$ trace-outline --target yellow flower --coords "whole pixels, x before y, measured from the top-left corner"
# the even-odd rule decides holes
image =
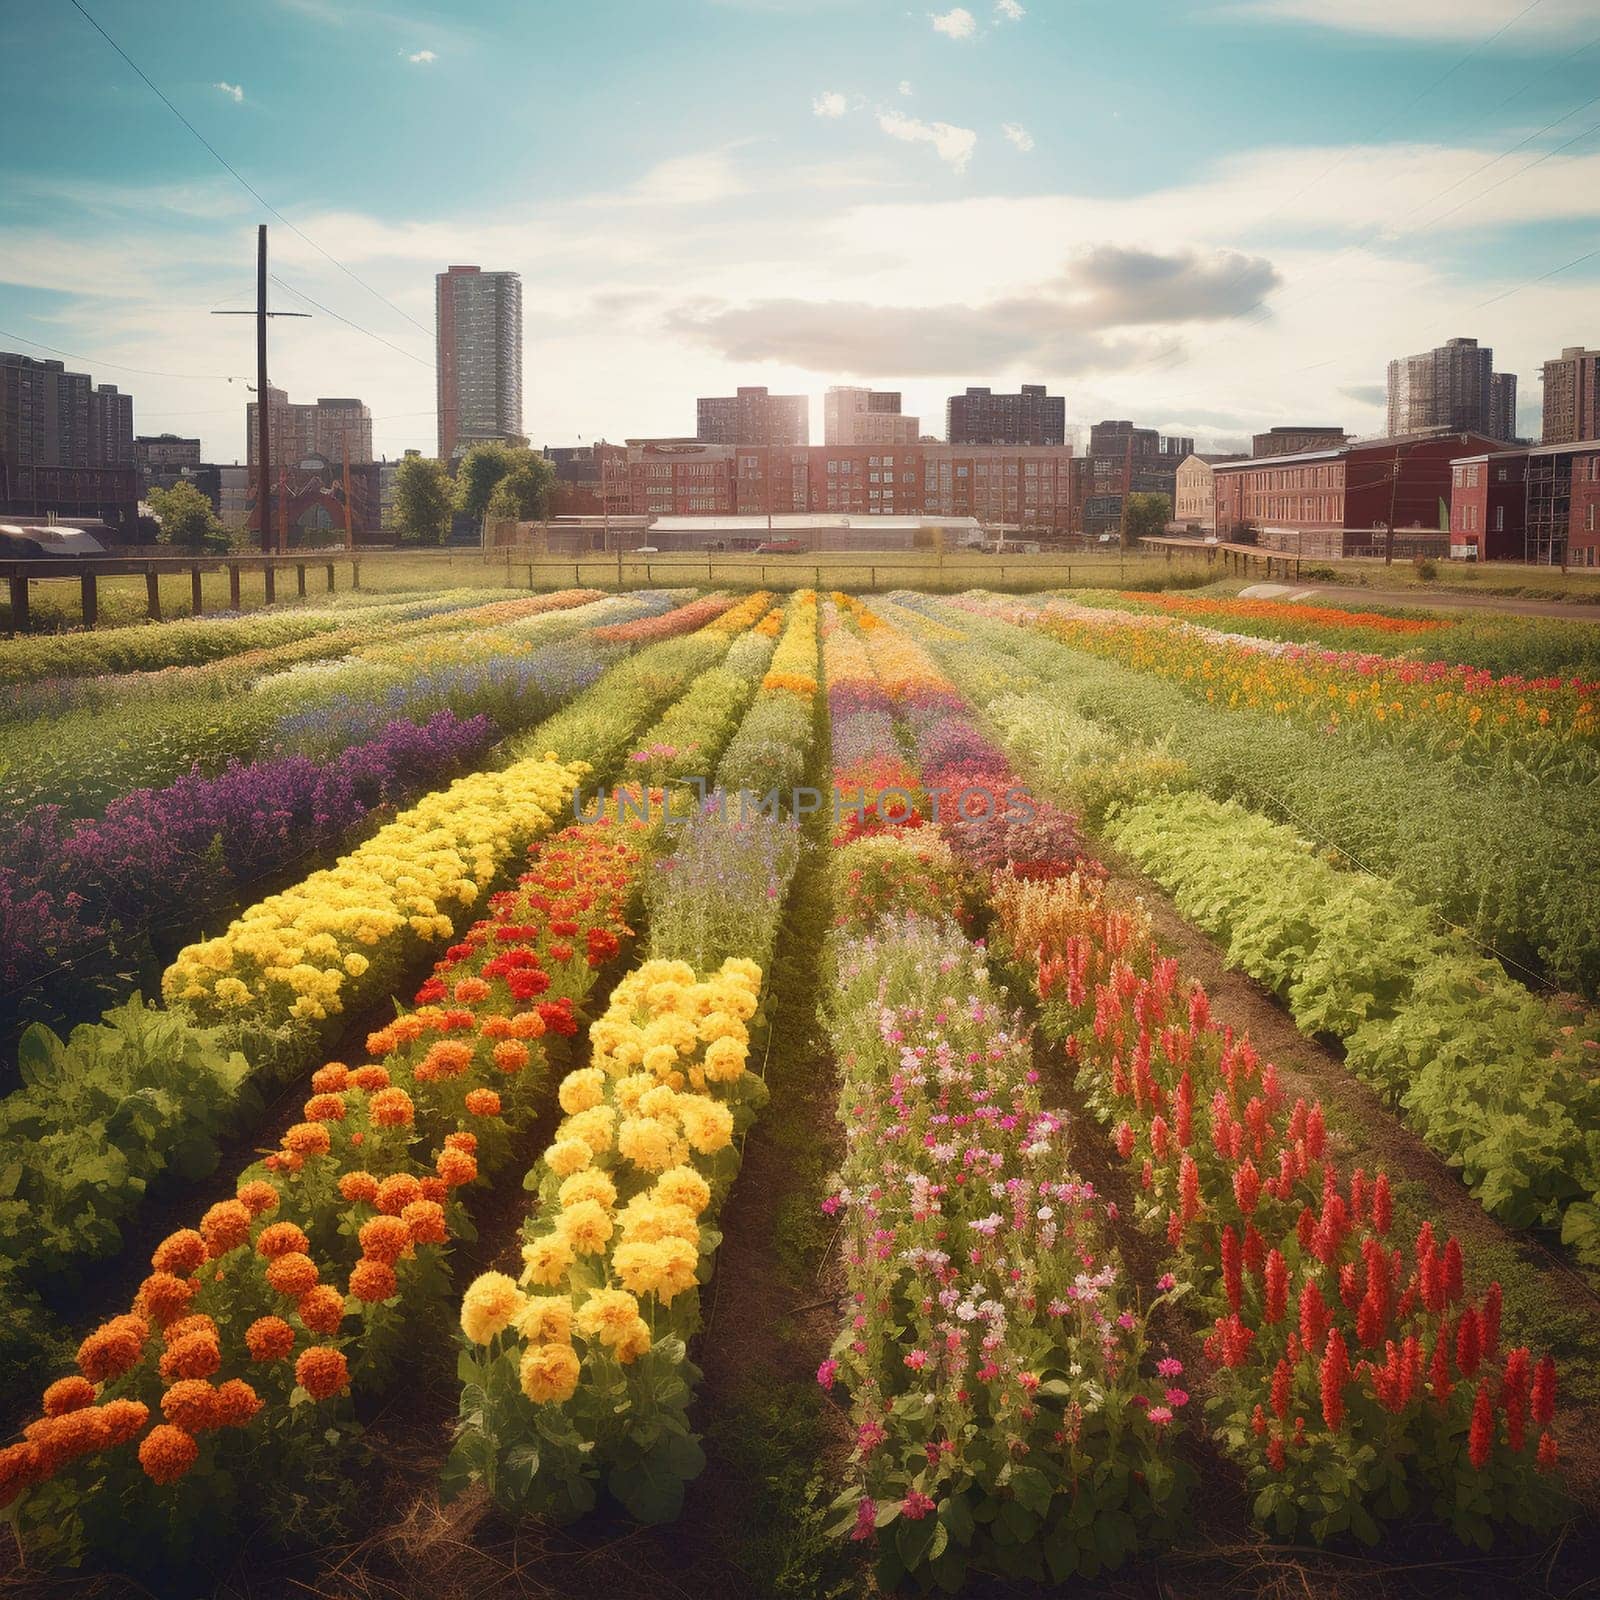
[[[677,1115],[680,1096],[676,1091],[665,1085],[655,1085],[640,1097],[635,1110],[637,1115],[669,1120]]]
[[[672,1045],[658,1044],[647,1049],[644,1053],[642,1063],[644,1070],[659,1077],[668,1074],[676,1068],[679,1053]]]
[[[711,1196],[710,1187],[704,1178],[690,1166],[674,1166],[660,1175],[651,1191],[663,1204],[684,1206],[694,1217],[702,1214],[709,1204]]]
[[[638,1302],[634,1295],[622,1290],[606,1288],[595,1291],[578,1307],[575,1318],[576,1326],[587,1338],[599,1338],[605,1344],[613,1344],[626,1335],[639,1318]]]
[[[546,1343],[570,1344],[573,1322],[573,1310],[570,1298],[566,1295],[527,1296],[523,1310],[518,1315],[515,1325],[518,1332],[525,1341],[533,1344]]]
[[[626,1242],[652,1242],[667,1237],[678,1237],[698,1248],[699,1228],[695,1214],[688,1206],[658,1200],[651,1194],[636,1196],[618,1217],[623,1237]]]
[[[608,1105],[598,1105],[567,1119],[561,1132],[564,1139],[582,1139],[596,1155],[607,1152],[611,1147],[617,1113]]]
[[[652,1346],[650,1329],[643,1319],[636,1317],[632,1323],[615,1343],[614,1352],[618,1361],[626,1366],[649,1352]]]
[[[586,1200],[595,1201],[608,1210],[615,1205],[617,1197],[616,1185],[605,1172],[595,1168],[587,1168],[565,1179],[558,1189],[558,1201],[564,1209]]]
[[[575,1115],[600,1104],[604,1098],[605,1075],[597,1069],[591,1067],[572,1071],[563,1079],[558,1096],[561,1109],[568,1115]]]
[[[584,1199],[563,1210],[556,1219],[555,1227],[558,1234],[577,1255],[592,1255],[602,1253],[614,1230],[613,1220],[609,1212],[594,1199]]]
[[[575,1258],[574,1253],[568,1242],[553,1233],[542,1237],[524,1246],[522,1252],[524,1264],[522,1282],[548,1287],[562,1283]]]
[[[480,1275],[469,1287],[463,1299],[460,1317],[462,1329],[474,1343],[485,1344],[510,1324],[523,1307],[526,1299],[513,1279],[503,1273],[492,1271]]]
[[[519,1370],[521,1389],[534,1404],[563,1403],[571,1398],[576,1389],[581,1372],[580,1359],[568,1343],[533,1344],[523,1354]]]
[[[732,1038],[722,1038],[708,1045],[703,1064],[706,1077],[713,1082],[732,1082],[737,1080],[743,1073],[748,1052],[745,1044]]]
[[[696,1283],[698,1252],[694,1246],[675,1236],[656,1241],[626,1243],[618,1246],[612,1258],[613,1270],[626,1288],[636,1295],[652,1293],[664,1304],[669,1304],[675,1296]]]
[[[685,1135],[694,1149],[705,1156],[727,1147],[731,1140],[733,1123],[731,1108],[703,1096],[685,1095],[680,1097],[679,1114]]]
[[[681,1144],[661,1122],[648,1117],[630,1117],[623,1122],[619,1131],[617,1147],[620,1154],[638,1168],[648,1172],[660,1172],[680,1160],[678,1153]]]
[[[550,1170],[559,1176],[566,1177],[576,1173],[589,1166],[593,1159],[594,1152],[589,1144],[582,1139],[563,1136],[552,1143],[544,1153],[544,1159]]]
[[[650,1075],[643,1073],[633,1073],[618,1079],[613,1090],[614,1099],[624,1114],[636,1111],[640,1100],[644,1094],[657,1087],[657,1081]]]

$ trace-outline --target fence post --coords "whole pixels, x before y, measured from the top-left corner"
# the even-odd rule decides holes
[[[242,609],[240,568],[236,562],[230,562],[228,567],[229,583],[230,607],[232,611],[237,612]]]
[[[527,586],[531,592],[534,588],[534,566],[530,560],[527,570]]]
[[[307,592],[306,573],[306,567],[303,562],[296,565],[297,578],[297,593],[300,598],[304,598]]]
[[[146,570],[147,600],[148,619],[159,622],[162,618],[158,571],[154,568],[149,566]]]
[[[26,633],[29,628],[30,617],[29,606],[29,579],[25,576],[14,575],[9,578],[12,632],[19,634]]]
[[[359,561],[352,560],[352,589],[359,590],[361,586],[360,581]]]
[[[264,601],[268,606],[275,602],[275,569],[270,559],[264,563]]]
[[[870,587],[872,592],[877,592],[876,570],[875,565],[869,567],[870,581]]]
[[[203,597],[201,569],[198,564],[191,568],[191,608],[193,617],[201,617],[203,610]]]
[[[326,589],[329,594],[335,592],[335,565],[332,561],[326,564]]]
[[[82,619],[85,628],[91,630],[97,625],[97,578],[93,571],[84,571],[80,576],[80,588]]]

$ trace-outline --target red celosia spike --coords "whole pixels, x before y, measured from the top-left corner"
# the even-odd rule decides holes
[[[1328,1333],[1319,1375],[1324,1422],[1329,1429],[1336,1432],[1340,1429],[1345,1415],[1344,1389],[1349,1377],[1348,1351],[1342,1335],[1336,1328]]]
[[[1443,1255],[1443,1261],[1446,1297],[1451,1304],[1459,1302],[1463,1293],[1463,1263],[1461,1245],[1453,1235],[1447,1240]]]
[[[1331,1319],[1316,1279],[1308,1278],[1303,1283],[1299,1299],[1298,1314],[1300,1338],[1308,1356],[1323,1348]]]
[[[1349,1211],[1354,1224],[1360,1227],[1365,1221],[1366,1197],[1366,1177],[1363,1169],[1357,1167],[1351,1174],[1349,1189]]]
[[[1545,1431],[1540,1437],[1537,1453],[1537,1466],[1541,1472],[1551,1472],[1557,1464],[1559,1456],[1557,1441],[1551,1432]]]
[[[1284,1319],[1287,1307],[1287,1270],[1284,1257],[1279,1249],[1273,1248],[1267,1256],[1265,1266],[1265,1319],[1268,1324],[1276,1324]]]
[[[1356,1328],[1357,1338],[1362,1348],[1372,1348],[1376,1346],[1384,1327],[1382,1302],[1369,1291],[1362,1297],[1357,1314]]]
[[[1297,1222],[1297,1238],[1302,1255],[1310,1255],[1313,1251],[1313,1244],[1317,1231],[1317,1216],[1309,1207],[1303,1207]]]
[[[1194,1096],[1192,1080],[1186,1069],[1179,1080],[1176,1096],[1176,1133],[1179,1145],[1187,1149],[1192,1142],[1193,1132],[1192,1128]]]
[[[1429,1384],[1435,1399],[1442,1405],[1447,1403],[1453,1389],[1450,1373],[1450,1342],[1446,1332],[1442,1329],[1436,1337],[1429,1373]]]
[[[1291,1399],[1292,1381],[1292,1370],[1288,1361],[1280,1358],[1274,1371],[1271,1389],[1271,1404],[1274,1413],[1280,1421],[1287,1421]]]
[[[1198,1167],[1192,1156],[1185,1152],[1180,1167],[1179,1182],[1182,1219],[1186,1226],[1198,1218],[1201,1209]]]
[[[1231,1309],[1236,1313],[1240,1310],[1242,1302],[1241,1263],[1240,1242],[1231,1224],[1224,1228],[1221,1237],[1221,1258],[1224,1286]]]
[[[1312,1106],[1307,1118],[1306,1133],[1306,1142],[1309,1153],[1314,1160],[1322,1160],[1326,1150],[1326,1135],[1324,1115],[1319,1101]]]
[[[1392,1225],[1392,1198],[1389,1181],[1386,1172],[1379,1171],[1374,1182],[1372,1200],[1372,1227],[1381,1236],[1386,1236]]]
[[[1455,1358],[1457,1368],[1463,1376],[1469,1378],[1475,1375],[1482,1356],[1481,1333],[1478,1313],[1470,1306],[1463,1311],[1457,1324]]]
[[[1232,1183],[1235,1198],[1241,1212],[1247,1216],[1253,1214],[1259,1202],[1261,1181],[1253,1160],[1247,1157],[1234,1171]]]
[[[1253,1276],[1259,1278],[1264,1268],[1267,1248],[1265,1240],[1252,1222],[1246,1226],[1243,1241],[1243,1259],[1246,1270]]]
[[[1553,1417],[1556,1391],[1556,1370],[1554,1360],[1546,1354],[1538,1364],[1534,1373],[1531,1395],[1531,1408],[1534,1421],[1541,1428],[1548,1428]]]
[[[1469,1434],[1469,1459],[1475,1470],[1481,1471],[1489,1462],[1494,1440],[1494,1413],[1488,1382],[1478,1385]]]
[[[1345,1263],[1339,1267],[1338,1286],[1340,1297],[1347,1309],[1354,1312],[1363,1298],[1355,1263]]]

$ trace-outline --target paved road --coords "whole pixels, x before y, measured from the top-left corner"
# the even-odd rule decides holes
[[[1400,589],[1383,590],[1341,585],[1286,585],[1275,583],[1251,585],[1244,593],[1256,597],[1325,602],[1363,602],[1384,606],[1443,610],[1457,609],[1596,622],[1600,622],[1600,603],[1574,602],[1526,597],[1508,597],[1443,590]]]

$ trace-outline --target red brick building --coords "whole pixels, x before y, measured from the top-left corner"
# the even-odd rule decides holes
[[[936,444],[825,446],[721,445],[686,439],[649,439],[596,447],[601,460],[602,490],[613,513],[639,515],[842,513],[968,517],[1044,533],[1068,533],[1074,522],[1071,446],[991,447]]]
[[[1600,439],[1573,443],[1494,451],[1456,458],[1452,463],[1451,518],[1451,554],[1465,558],[1600,567]]]
[[[1429,433],[1351,442],[1319,450],[1218,464],[1215,468],[1217,530],[1225,535],[1242,524],[1266,534],[1273,531],[1366,534],[1386,527],[1392,517],[1395,528],[1442,532],[1448,525],[1453,460],[1470,451],[1495,449],[1497,442],[1473,433]]]

